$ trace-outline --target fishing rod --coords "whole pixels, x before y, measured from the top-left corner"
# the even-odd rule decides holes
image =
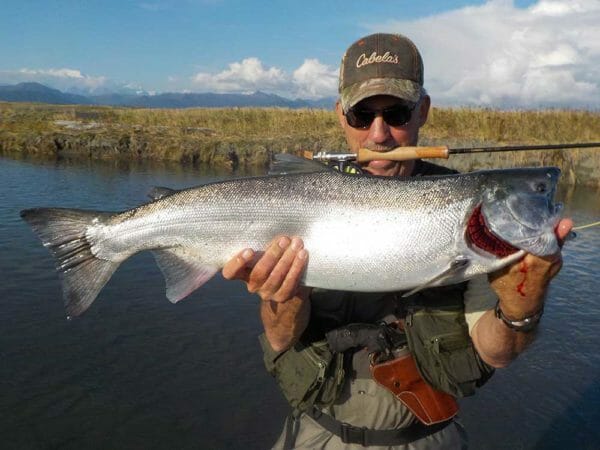
[[[304,158],[325,162],[332,161],[348,161],[367,162],[375,160],[384,160],[403,161],[424,158],[435,158],[448,159],[451,155],[458,154],[487,153],[513,151],[554,150],[584,148],[600,148],[600,142],[592,142],[588,143],[572,143],[537,145],[521,145],[501,146],[473,147],[451,148],[447,146],[425,146],[397,147],[385,152],[380,152],[374,151],[364,148],[359,149],[357,153],[318,152],[304,151]]]
[[[357,153],[325,152],[318,152],[304,151],[304,158],[325,162],[346,162],[350,161],[363,162],[367,162],[375,160],[384,160],[403,161],[424,158],[435,158],[448,159],[450,155],[457,154],[488,153],[514,151],[551,150],[555,150],[585,148],[600,148],[600,142],[592,142],[588,143],[575,143],[532,145],[495,146],[479,147],[467,147],[451,148],[447,146],[425,146],[397,147],[385,152],[380,152],[374,151],[364,148],[359,149]],[[582,226],[573,227],[573,230],[581,230],[591,227],[600,226],[600,221]]]
[[[574,227],[571,229],[577,231],[588,228],[598,226],[600,226],[600,221],[599,221],[597,222],[596,222],[580,226]]]

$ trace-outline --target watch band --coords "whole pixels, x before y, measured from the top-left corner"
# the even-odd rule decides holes
[[[505,325],[514,330],[522,332],[527,332],[531,331],[536,328],[541,319],[544,309],[543,305],[540,310],[531,316],[525,317],[519,320],[513,320],[506,317],[500,307],[500,302],[498,301],[495,308],[495,314],[497,318],[503,321]]]

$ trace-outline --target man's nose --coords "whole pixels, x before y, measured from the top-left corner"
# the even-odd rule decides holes
[[[382,115],[378,114],[374,119],[371,125],[370,130],[370,138],[373,142],[378,143],[382,143],[388,140],[390,133],[389,125],[384,121]]]

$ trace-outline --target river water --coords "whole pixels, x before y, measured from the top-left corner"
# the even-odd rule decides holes
[[[37,163],[0,158],[0,274],[0,449],[268,449],[278,435],[288,408],[270,377],[264,371],[257,336],[261,332],[257,298],[248,294],[239,282],[226,282],[218,275],[189,298],[173,306],[165,297],[163,279],[150,254],[139,254],[122,264],[86,315],[67,321],[62,305],[59,282],[50,255],[19,217],[19,209],[41,206],[54,206],[109,210],[124,210],[146,201],[146,194],[152,186],[187,187],[229,176],[192,167],[135,165],[116,163]],[[474,449],[600,449],[600,300],[600,227],[584,230],[564,247],[564,268],[552,285],[539,336],[529,350],[507,369],[500,370],[475,397],[461,401],[461,415]],[[561,194],[568,214],[578,225],[600,220],[600,192],[578,188]]]

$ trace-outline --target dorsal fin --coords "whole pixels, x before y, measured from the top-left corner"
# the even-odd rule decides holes
[[[147,195],[153,200],[158,200],[171,195],[179,191],[175,190],[177,189],[166,188],[168,187],[155,186],[149,191]]]
[[[289,154],[279,153],[273,155],[268,172],[269,175],[281,175],[297,173],[310,173],[327,171],[331,171],[331,169],[322,163],[309,159]]]

